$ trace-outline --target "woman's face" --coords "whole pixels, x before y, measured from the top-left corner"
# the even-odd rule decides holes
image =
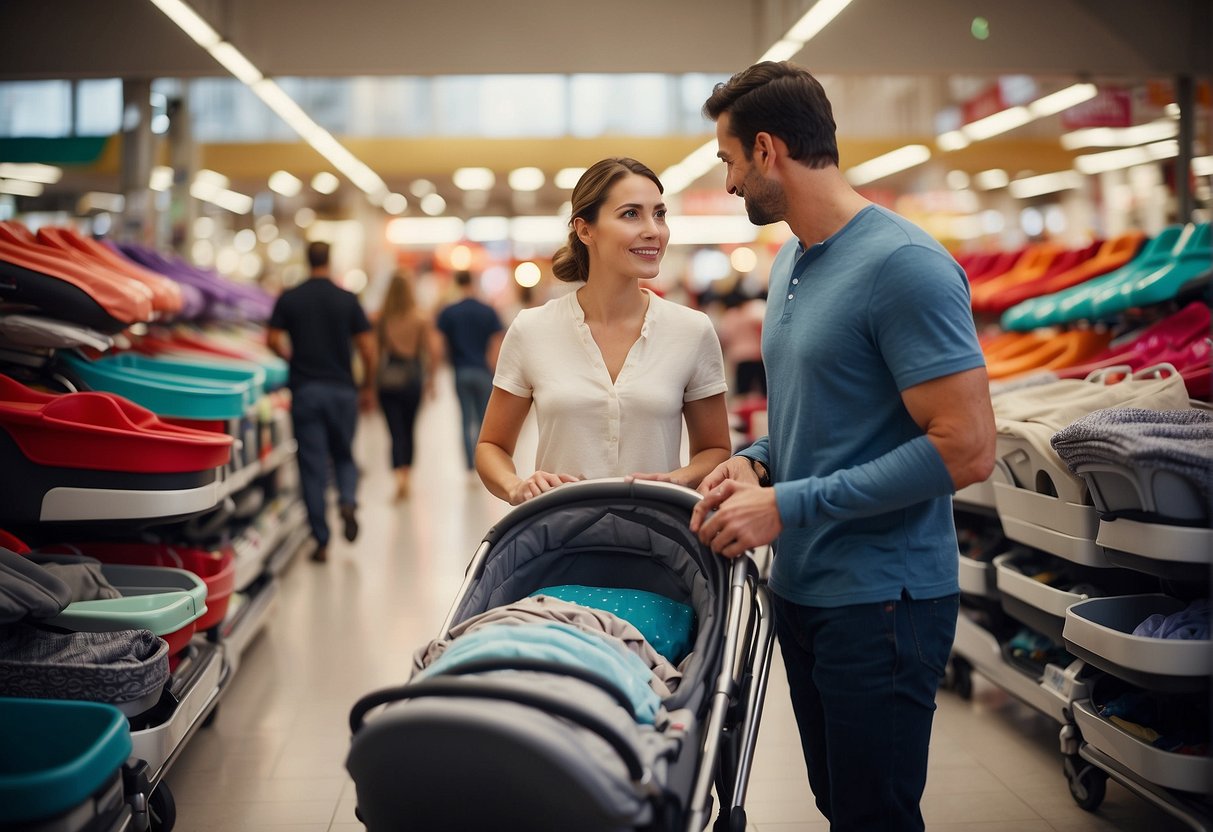
[[[657,185],[646,177],[629,173],[620,179],[612,186],[600,208],[595,224],[579,224],[578,233],[590,252],[591,270],[604,269],[630,277],[649,279],[656,277],[669,239],[669,229],[666,223],[666,207]]]

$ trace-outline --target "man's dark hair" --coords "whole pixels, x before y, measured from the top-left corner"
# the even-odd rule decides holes
[[[320,241],[310,243],[307,249],[307,260],[310,268],[315,269],[329,266],[330,256],[330,244]]]
[[[457,286],[464,287],[471,285],[472,281],[472,277],[470,272],[466,270],[459,270],[454,273],[454,279]]]
[[[729,130],[740,142],[747,161],[751,159],[757,133],[766,132],[780,139],[787,145],[790,157],[816,169],[839,165],[835,124],[830,103],[821,85],[807,70],[789,63],[765,61],[754,65],[734,75],[726,82],[717,84],[703,108],[704,114],[715,122],[724,112],[729,114]]]

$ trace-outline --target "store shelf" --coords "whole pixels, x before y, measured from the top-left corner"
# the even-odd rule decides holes
[[[285,541],[294,534],[301,525],[306,526],[306,509],[300,499],[293,499],[289,501],[275,501],[265,509],[260,517],[240,534],[233,542],[237,565],[236,590],[243,590],[252,584],[261,574],[269,569],[271,562]]]
[[[1167,788],[1198,794],[1209,795],[1213,781],[1213,762],[1210,758],[1167,752],[1153,747],[1099,716],[1090,700],[1074,702],[1073,711],[1075,719],[1086,743],[1118,762],[1129,772],[1144,781]]]
[[[1004,532],[1009,539],[1037,548],[1078,564],[1099,568],[1110,568],[1114,566],[1093,538],[1077,537],[1017,518],[1000,515]]]
[[[190,646],[192,654],[174,675],[170,684],[170,693],[178,702],[168,718],[160,724],[131,732],[133,746],[132,757],[141,759],[147,763],[153,785],[161,779],[187,739],[199,725],[219,695],[223,664],[223,655],[218,647],[196,639]]]
[[[1143,522],[1121,518],[1101,519],[1095,543],[1103,548],[1109,562],[1139,571],[1174,580],[1204,580],[1213,561],[1213,528],[1182,526]]]
[[[1036,679],[1006,663],[1000,644],[994,636],[966,616],[962,614],[958,619],[953,651],[964,658],[981,674],[1034,709],[1062,724],[1069,723],[1066,711],[1074,694],[1073,690],[1057,690],[1050,686],[1060,684],[1057,674],[1044,674]],[[1046,676],[1052,685],[1041,684]]]
[[[993,489],[1000,518],[1011,518],[1032,523],[1068,536],[1094,540],[1098,529],[1099,515],[1093,506],[1077,504],[1001,482],[994,482]]]
[[[997,598],[996,575],[994,564],[960,555],[959,559],[958,574],[960,592],[976,597],[989,598]]]
[[[1084,743],[1078,752],[1081,757],[1106,773],[1117,782],[1138,796],[1182,821],[1197,832],[1210,832],[1213,828],[1213,818],[1207,803],[1180,792],[1173,792],[1145,781],[1117,760],[1094,746]]]
[[[1208,640],[1180,640],[1135,636],[1131,633],[1140,623],[1153,614],[1171,615],[1188,606],[1183,602],[1160,593],[1092,599],[1076,604],[1067,611],[1063,636],[1068,650],[1099,668],[1131,683],[1151,690],[1166,691],[1202,690],[1208,687],[1210,675],[1213,671],[1213,644]]]
[[[221,636],[225,657],[233,674],[239,668],[244,654],[248,647],[265,626],[274,607],[279,588],[278,582],[269,578],[258,585],[255,592],[240,596],[240,601],[222,625]]]
[[[988,479],[982,482],[974,483],[956,492],[953,497],[954,508],[966,509],[991,510],[995,509],[995,500],[992,480]]]
[[[1022,556],[1015,553],[1008,553],[994,558],[997,584],[1004,610],[1010,615],[1057,642],[1061,641],[1066,612],[1071,605],[1087,599],[1087,595],[1064,591],[1035,580],[1021,571],[1016,564]]]
[[[51,489],[43,496],[39,522],[64,522],[155,519],[189,516],[213,508],[221,500],[220,483],[216,481],[195,488],[172,490],[131,490],[96,488],[58,487]]]

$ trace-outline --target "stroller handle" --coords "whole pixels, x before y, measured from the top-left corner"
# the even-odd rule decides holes
[[[692,489],[668,482],[630,479],[619,477],[587,480],[564,484],[525,502],[509,511],[497,524],[490,529],[485,538],[490,544],[494,543],[512,527],[532,516],[565,504],[593,501],[617,500],[623,502],[638,500],[663,503],[684,509],[689,514],[693,508],[702,498],[700,494]]]

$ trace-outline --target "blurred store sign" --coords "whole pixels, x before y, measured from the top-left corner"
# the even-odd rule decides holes
[[[1133,123],[1132,93],[1127,88],[1117,87],[1102,87],[1094,98],[1065,110],[1061,115],[1063,128],[1069,130],[1092,127],[1130,127]]]
[[[744,201],[737,197],[726,192],[723,186],[723,170],[722,168],[719,187],[708,189],[698,189],[685,191],[681,195],[682,204],[678,213],[685,215],[715,215],[744,214]]]
[[[1163,80],[1153,80],[1147,84],[1147,100],[1151,105],[1161,108],[1175,102],[1175,92],[1174,85],[1171,81]],[[1197,105],[1204,108],[1213,107],[1213,86],[1207,81],[1201,81],[1196,84],[1195,97]]]
[[[1037,97],[1038,86],[1030,76],[1013,75],[1000,77],[997,82],[976,95],[961,103],[962,123],[967,124],[985,118],[1008,108],[1026,103]]]

